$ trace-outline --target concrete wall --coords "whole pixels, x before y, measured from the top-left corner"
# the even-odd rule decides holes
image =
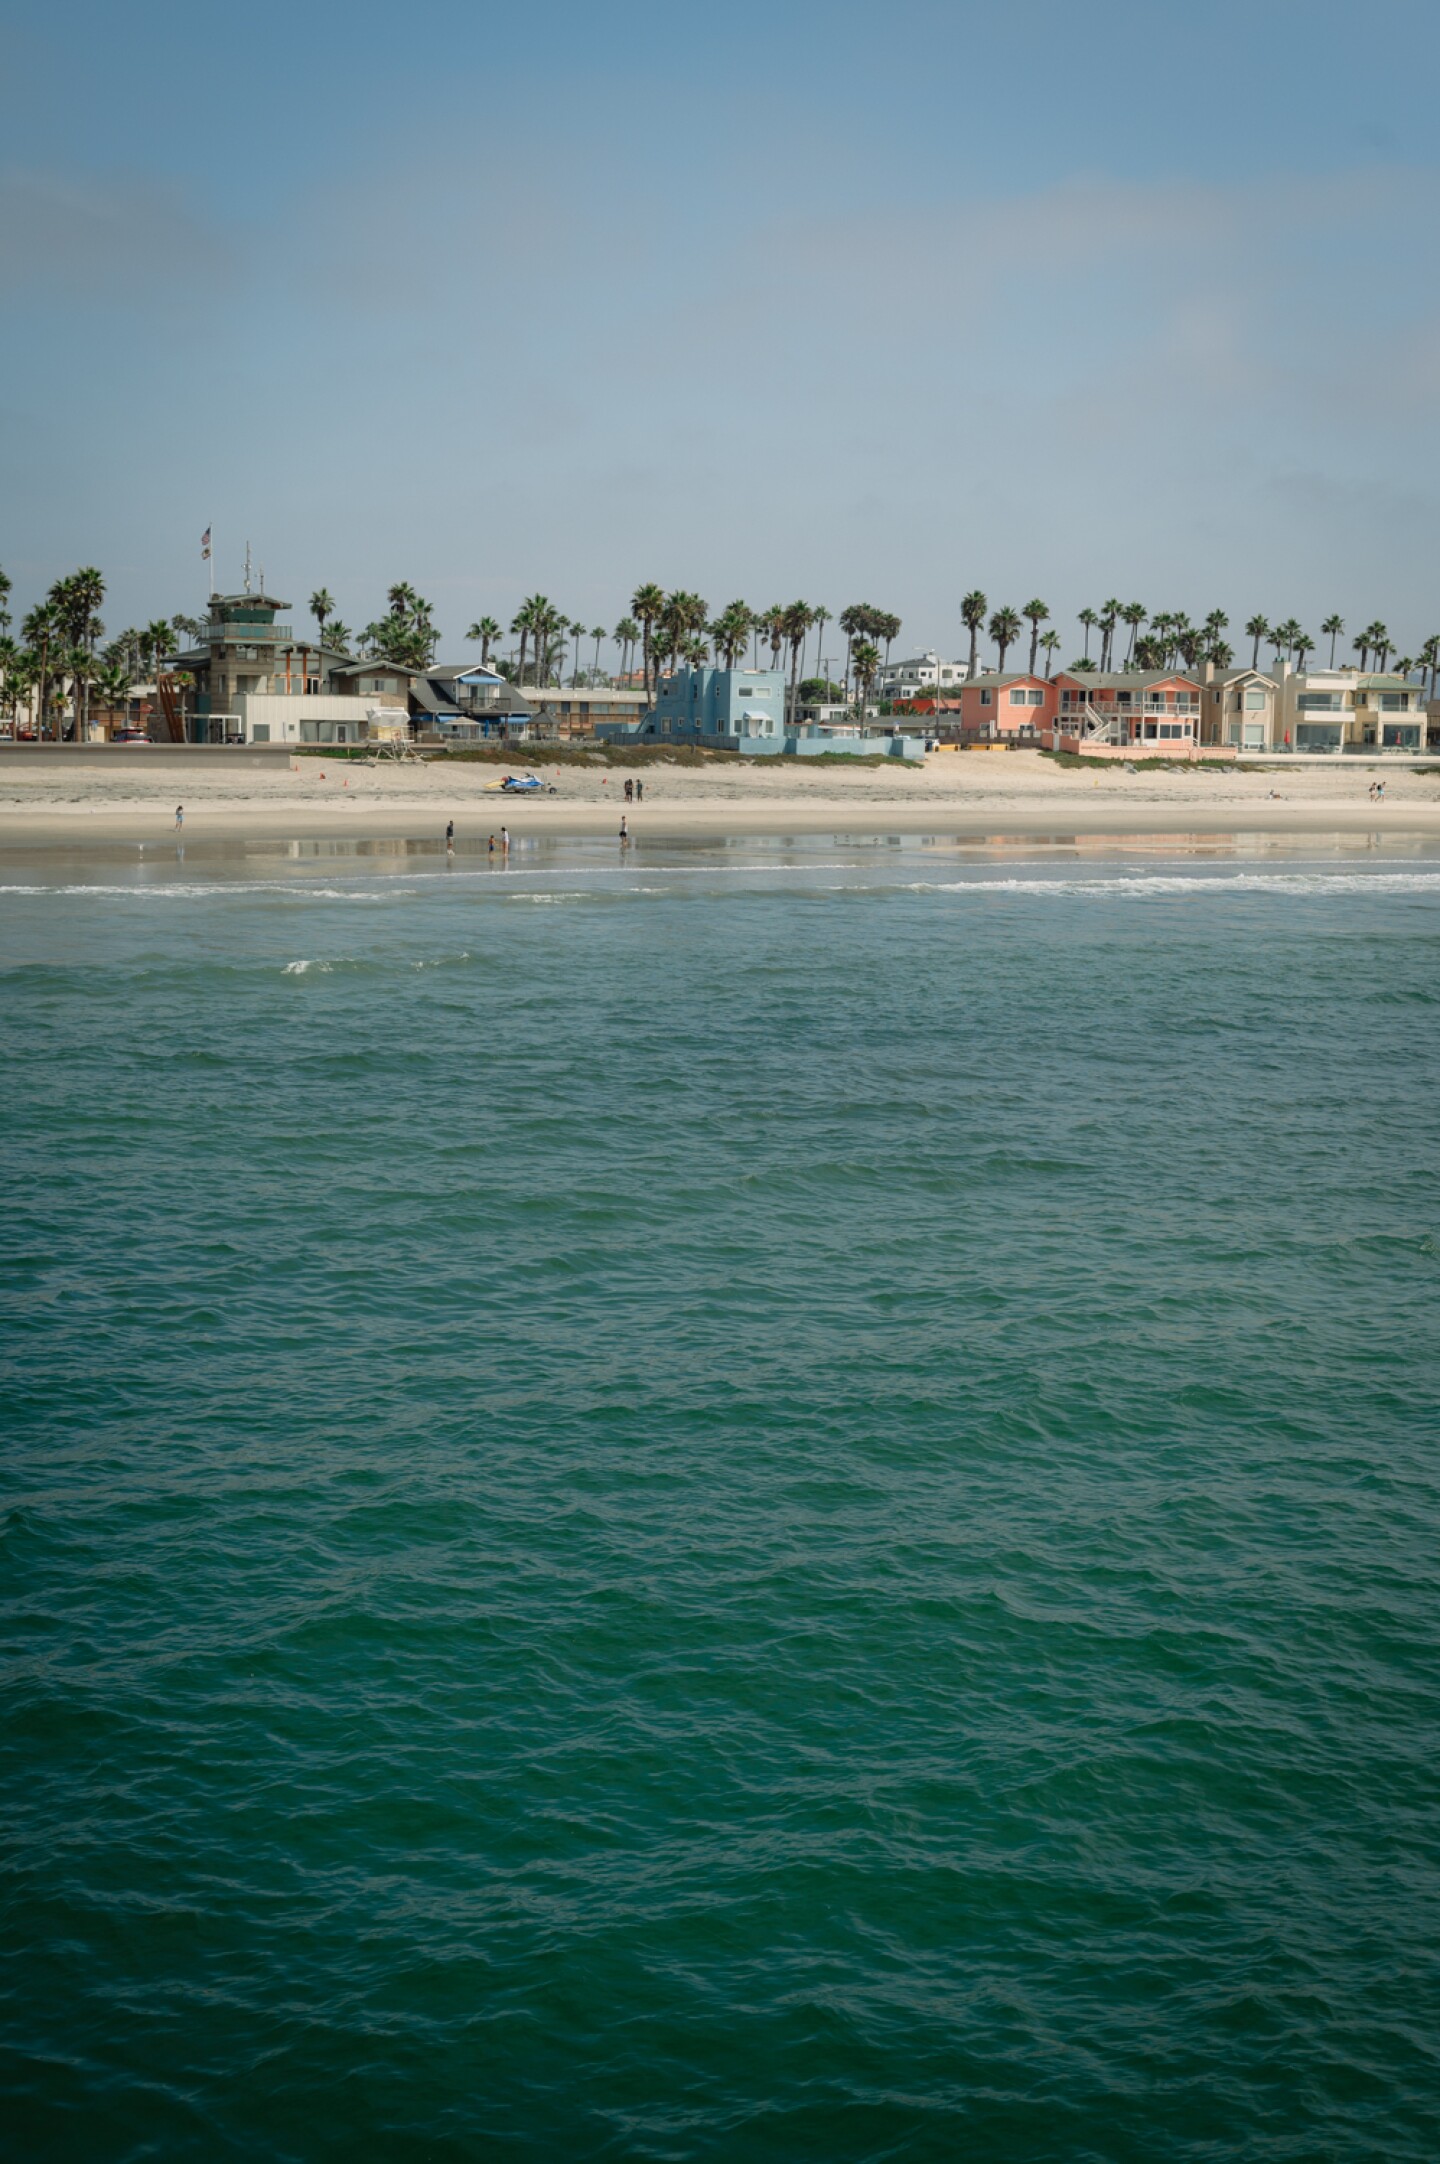
[[[191,768],[230,765],[252,769],[277,763],[288,767],[291,755],[285,745],[221,746],[159,742],[132,744],[89,743],[71,744],[50,742],[14,743],[0,740],[0,770],[7,761],[83,764],[117,769],[130,762],[143,771],[162,764],[182,764]]]
[[[406,712],[405,702],[395,696],[294,695],[250,694],[236,700],[235,711],[241,715],[246,741],[292,744],[303,742],[360,742],[365,738],[367,717],[372,709],[392,710],[399,716]],[[338,732],[341,726],[346,730],[343,739]]]

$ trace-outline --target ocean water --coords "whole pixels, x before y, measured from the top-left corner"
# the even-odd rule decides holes
[[[705,851],[518,850],[510,866],[397,851],[129,858],[0,869],[4,1420],[0,1617],[4,1693],[0,2148],[18,2159],[938,2159],[1427,2163],[1440,2153],[1440,1101],[1440,862],[1419,852],[1269,856],[818,843]]]

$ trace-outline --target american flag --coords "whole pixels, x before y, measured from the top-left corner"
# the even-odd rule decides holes
[[[202,537],[201,544],[201,554],[202,560],[209,561],[211,553],[211,528],[207,527]]]

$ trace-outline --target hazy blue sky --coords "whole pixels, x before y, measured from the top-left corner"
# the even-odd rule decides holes
[[[202,601],[198,535],[213,522],[221,583],[236,584],[248,536],[274,589],[300,603],[323,581],[353,626],[380,612],[385,585],[403,576],[433,600],[453,658],[467,622],[540,588],[585,622],[613,624],[640,579],[753,602],[870,600],[902,614],[903,642],[958,648],[957,595],[977,583],[997,602],[1046,598],[1069,642],[1075,609],[1113,593],[1158,607],[1385,619],[1407,645],[1440,628],[1433,560],[1440,501],[1440,164],[1433,113],[1440,44],[1436,0],[1127,0],[694,6],[542,0],[502,8],[448,0],[202,9],[173,0],[12,0],[0,39],[1,551],[22,603],[79,561],[106,569],[110,627]]]

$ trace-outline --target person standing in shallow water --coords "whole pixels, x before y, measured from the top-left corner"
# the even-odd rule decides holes
[[[629,839],[627,818],[623,813],[618,836],[622,846],[628,845]]]
[[[447,822],[445,837],[447,855],[454,853],[454,823],[452,819]]]
[[[507,856],[510,849],[510,838],[508,826],[501,825],[501,843],[502,853]]]
[[[177,805],[175,813],[174,825],[177,831],[183,827],[183,805]]]

